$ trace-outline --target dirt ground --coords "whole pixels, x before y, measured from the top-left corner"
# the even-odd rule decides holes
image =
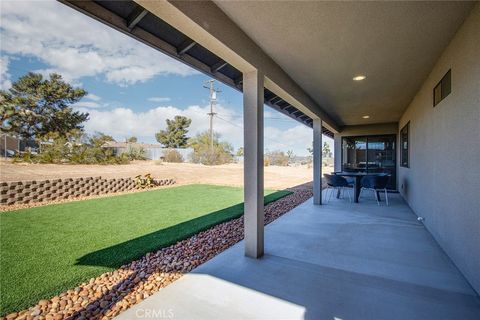
[[[184,184],[201,183],[234,186],[243,186],[243,164],[230,164],[215,166],[206,166],[198,164],[184,163],[167,163],[157,164],[153,161],[137,161],[127,165],[67,165],[45,164],[14,164],[7,160],[0,160],[0,182],[11,181],[42,180],[60,178],[70,178],[94,176],[100,176],[104,178],[110,178],[133,177],[139,174],[151,173],[154,178],[174,178],[178,184]],[[306,183],[312,180],[312,167],[305,166],[291,166],[287,167],[273,166],[265,167],[265,188],[272,189],[282,189]],[[324,167],[322,172],[327,173],[333,171],[333,167]]]

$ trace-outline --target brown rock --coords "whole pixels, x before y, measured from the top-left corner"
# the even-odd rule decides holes
[[[38,306],[39,305],[43,307],[49,304],[49,301],[47,300],[41,300],[38,302]]]
[[[10,320],[14,319],[18,317],[18,313],[14,312],[15,313],[12,313],[6,316],[6,318],[1,317],[3,318],[1,319],[5,319]]]
[[[41,310],[37,307],[35,308],[34,308],[30,314],[33,317],[39,316],[41,314]]]
[[[82,290],[79,294],[80,297],[85,297],[89,295],[88,291],[86,290]]]

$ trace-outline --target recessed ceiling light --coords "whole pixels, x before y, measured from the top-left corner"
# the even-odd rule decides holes
[[[363,75],[358,75],[352,78],[354,79],[352,80],[357,81],[361,81],[365,79],[367,77]]]
[[[370,117],[369,115],[365,115],[361,117],[365,119],[371,118]]]

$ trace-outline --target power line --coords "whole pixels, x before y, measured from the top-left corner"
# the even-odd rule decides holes
[[[243,126],[241,126],[232,122],[221,117],[217,114],[217,118],[226,122],[230,124],[243,130]],[[268,140],[275,143],[279,144],[285,147],[289,148],[290,146],[287,145],[279,141],[269,138],[265,136],[264,135],[264,139]]]
[[[225,119],[221,117],[217,114],[217,118],[226,122],[230,124],[243,130],[243,126],[237,124]]]
[[[264,117],[264,120],[267,121],[273,120],[277,122],[281,121],[286,122],[295,123],[295,120],[287,118],[269,117]],[[238,118],[242,119],[244,117],[240,115],[230,115],[228,116],[234,118]],[[220,115],[227,116],[223,114],[222,114]],[[218,113],[217,115],[219,115]]]

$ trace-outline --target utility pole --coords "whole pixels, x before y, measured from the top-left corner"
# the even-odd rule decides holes
[[[210,145],[210,150],[212,155],[213,153],[213,137],[214,133],[213,128],[213,118],[216,113],[214,111],[214,105],[217,103],[216,94],[222,91],[215,89],[214,82],[216,81],[213,79],[210,80],[206,81],[204,87],[205,88],[209,89],[210,112],[206,114],[209,116],[209,123]]]

